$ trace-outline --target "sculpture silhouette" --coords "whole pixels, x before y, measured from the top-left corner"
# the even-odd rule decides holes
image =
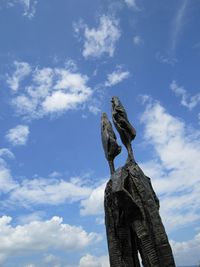
[[[140,267],[140,262],[138,256],[139,252],[144,267],[175,267],[172,251],[159,213],[159,201],[152,187],[150,178],[146,176],[135,161],[132,153],[131,142],[135,137],[136,132],[128,120],[126,111],[117,97],[112,97],[112,103],[113,121],[120,135],[122,142],[128,150],[128,159],[125,165],[119,168],[115,171],[114,166],[111,162],[113,162],[115,156],[119,154],[119,147],[116,142],[116,138],[111,124],[104,113],[102,117],[102,141],[106,157],[109,162],[111,173],[111,177],[106,186],[104,199],[105,215],[105,221],[108,245],[110,263],[110,267]]]

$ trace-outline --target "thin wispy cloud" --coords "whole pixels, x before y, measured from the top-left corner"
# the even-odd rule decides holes
[[[119,68],[115,68],[117,69],[111,73],[107,75],[107,79],[105,83],[106,88],[107,87],[111,87],[119,83],[128,78],[130,74],[129,71],[122,70],[122,68],[121,67],[117,67]]]
[[[179,86],[175,80],[174,79],[170,85],[170,89],[174,92],[177,97],[180,97],[181,101],[181,105],[191,110],[196,107],[196,106],[200,104],[200,93],[198,93],[194,95],[191,96],[188,92],[183,86]]]
[[[178,61],[176,57],[173,57],[175,56],[170,54],[170,53],[165,54],[167,55],[160,53],[162,52],[157,52],[156,55],[156,59],[160,62],[166,64],[170,64],[168,65],[174,66]]]
[[[18,5],[22,7],[23,12],[23,16],[28,17],[26,18],[31,19],[35,16],[36,10],[36,6],[38,2],[38,0],[8,0],[7,3],[7,7],[14,7]]]
[[[141,37],[142,36],[136,35],[133,37],[133,42],[135,46],[141,46],[139,45],[143,44],[144,41],[143,40]]]
[[[26,62],[24,62],[14,61],[13,66],[15,70],[14,71],[12,74],[13,75],[7,74],[7,79],[6,81],[8,85],[13,91],[17,91],[19,88],[20,82],[22,81],[30,74],[31,70],[31,65]]]
[[[172,26],[171,37],[171,43],[170,48],[172,55],[174,55],[176,48],[177,45],[180,38],[180,36],[183,30],[185,18],[186,12],[187,12],[188,0],[182,0],[181,3],[181,4],[178,8],[177,12],[176,12]]]
[[[0,157],[7,157],[11,159],[15,158],[14,154],[12,153],[13,152],[6,148],[1,148],[0,151]]]
[[[124,1],[127,5],[128,7],[137,8],[136,1],[137,0],[124,0]]]

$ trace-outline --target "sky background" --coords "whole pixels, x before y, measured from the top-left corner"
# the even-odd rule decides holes
[[[199,27],[200,23],[200,1],[194,0],[161,1],[157,0],[66,0],[0,0],[0,123],[0,195],[1,199],[0,212],[0,266],[7,267],[109,267],[104,223],[103,196],[105,185],[109,178],[109,170],[102,148],[100,134],[100,118],[102,112],[106,112],[111,119],[111,96],[118,96],[126,109],[130,120],[138,132],[132,145],[136,160],[146,174],[151,177],[153,186],[161,201],[161,215],[172,246],[177,265],[194,265],[200,262],[200,156],[200,93],[199,89],[200,45]],[[125,164],[127,154],[125,147],[115,161],[116,168]]]

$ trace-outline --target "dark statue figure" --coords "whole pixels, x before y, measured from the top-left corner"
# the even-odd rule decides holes
[[[115,170],[114,167],[114,162],[113,164],[114,159],[121,151],[121,147],[117,144],[116,137],[116,136],[113,130],[111,122],[108,119],[106,113],[103,113],[102,116],[102,125],[101,129],[102,133],[102,142],[105,153],[106,158],[108,161],[110,169],[110,173],[113,174]]]
[[[105,220],[108,244],[110,263],[110,267],[141,267],[138,255],[139,251],[142,261],[143,267],[175,267],[172,251],[163,225],[159,213],[159,201],[152,187],[150,178],[146,176],[135,161],[132,153],[131,141],[136,137],[136,132],[128,120],[126,112],[120,101],[117,97],[112,97],[112,116],[114,124],[120,136],[121,140],[128,152],[128,158],[124,166],[115,170],[113,160],[120,153],[121,147],[117,144],[116,137],[111,124],[104,112],[102,116],[101,129],[102,141],[105,155],[110,167],[111,177],[107,184],[105,191],[104,203],[105,211]]]
[[[135,138],[136,134],[136,132],[135,130],[128,120],[126,112],[119,99],[120,98],[114,97],[113,96],[111,101],[112,103],[112,114],[113,122],[116,128],[120,135],[121,140],[128,152],[128,157],[127,162],[132,161],[134,161],[133,156],[132,148],[131,145],[131,141]]]

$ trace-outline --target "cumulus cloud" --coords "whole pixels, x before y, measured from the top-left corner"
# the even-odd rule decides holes
[[[6,139],[13,145],[16,146],[21,145],[25,145],[27,142],[29,134],[29,127],[26,125],[17,125],[16,127],[9,130],[6,135]]]
[[[123,80],[128,78],[130,74],[129,71],[124,71],[120,68],[117,68],[116,70],[109,74],[108,73],[107,80],[105,83],[105,86],[110,87],[115,85],[123,81]]]
[[[43,221],[35,221],[25,225],[12,226],[11,222],[13,218],[6,216],[0,217],[0,237],[2,241],[0,245],[0,261],[1,263],[12,256],[20,254],[25,254],[35,252],[47,251],[49,249],[58,249],[66,252],[69,251],[78,250],[82,249],[87,246],[100,240],[100,236],[94,232],[88,233],[81,227],[79,227],[63,223],[63,219],[59,217],[53,217],[49,220]]]
[[[36,12],[36,6],[38,2],[37,0],[8,0],[7,2],[7,6],[9,7],[13,7],[17,5],[21,5],[21,6],[23,9],[23,15],[28,18],[30,19],[33,18]]]
[[[66,67],[62,68],[46,68],[48,67],[40,68],[32,68],[29,79],[25,86],[22,87],[20,91],[15,93],[13,98],[12,103],[18,114],[30,119],[31,118],[39,118],[49,114],[58,114],[71,109],[76,109],[88,101],[92,94],[92,89],[87,85],[88,77],[76,71],[76,68],[70,64],[66,64]],[[16,90],[19,86],[21,81],[23,80],[24,76],[20,76],[21,79],[17,78],[17,86],[15,86]],[[10,75],[8,81],[11,81],[15,80],[16,72],[14,72],[13,75]],[[7,82],[11,89],[13,89],[13,86],[11,82]]]
[[[81,203],[81,212],[80,210],[81,215],[85,216],[86,215],[98,215],[103,213],[103,206],[104,192],[106,184],[104,181],[102,184],[91,190],[91,191],[87,198],[82,200]]]
[[[116,43],[120,37],[119,21],[114,18],[109,16],[104,15],[100,17],[99,27],[95,28],[90,28],[86,25],[83,24],[79,25],[75,25],[75,31],[78,32],[82,29],[83,30],[84,38],[83,56],[86,58],[91,57],[95,57],[99,58],[100,57],[104,54],[108,54],[111,58],[114,54],[115,48]]]
[[[80,259],[79,267],[109,267],[109,261],[108,256],[103,256],[97,257],[90,254],[87,254]]]
[[[200,93],[195,94],[197,95],[190,96],[186,89],[184,89],[184,87],[178,85],[176,81],[175,80],[170,84],[170,88],[175,94],[175,95],[180,97],[181,99],[181,104],[190,110],[191,110],[197,106],[200,102]]]
[[[194,238],[190,240],[186,241],[178,242],[172,240],[171,243],[174,253],[176,256],[176,262],[177,266],[183,265],[186,266],[193,265],[197,266],[197,264],[199,264],[200,257],[199,259],[200,243],[200,233],[197,233]]]
[[[199,130],[192,129],[193,131],[181,120],[169,114],[158,102],[150,101],[141,117],[141,121],[144,125],[144,137],[146,141],[152,148],[154,152],[154,159],[150,161],[140,164],[148,176],[152,177],[152,182],[156,191],[160,195],[161,201],[161,213],[162,215],[168,230],[173,230],[196,222],[200,219],[199,210],[200,202],[198,202],[200,190],[200,162],[199,158],[200,148],[200,142],[199,138],[200,134]]]
[[[24,62],[14,61],[14,66],[15,70],[13,74],[10,76],[11,75],[7,75],[7,83],[10,88],[14,91],[17,91],[19,88],[20,83],[24,78],[30,74],[31,70],[31,66],[26,62]]]

